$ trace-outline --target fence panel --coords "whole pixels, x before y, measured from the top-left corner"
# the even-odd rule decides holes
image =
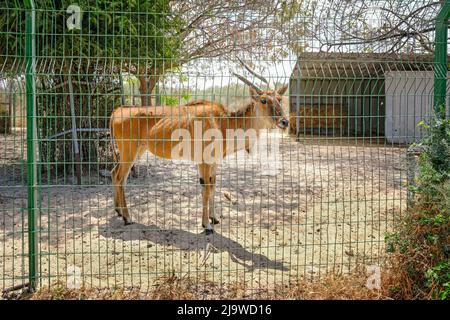
[[[2,19],[1,38],[2,44],[0,56],[0,137],[0,256],[1,288],[21,287],[28,283],[28,264],[27,181],[27,158],[26,102],[25,69],[25,42],[23,36],[25,32],[25,23],[21,23],[20,19],[25,18],[25,7],[16,8],[10,7],[1,2]],[[2,26],[8,25],[8,33]]]
[[[378,7],[367,6],[365,1],[355,1],[353,8],[333,2],[323,3],[290,1],[280,4],[257,1],[234,7],[220,1],[195,2],[136,1],[128,3],[84,0],[72,5],[69,1],[38,1],[34,13],[34,48],[35,70],[27,69],[25,40],[26,14],[32,11],[24,6],[2,1],[0,72],[0,203],[0,266],[2,290],[29,282],[30,233],[27,228],[36,229],[36,279],[38,287],[60,284],[71,287],[136,288],[143,292],[151,291],[162,278],[180,278],[205,289],[215,285],[224,290],[240,290],[252,298],[302,279],[317,279],[332,273],[347,273],[370,266],[382,267],[386,257],[385,236],[393,231],[408,206],[408,184],[412,181],[407,148],[426,134],[416,123],[429,119],[433,112],[434,60],[425,40],[433,39],[433,31],[418,38],[407,33],[393,37],[382,37],[383,27],[399,18],[388,13],[393,3],[377,0]],[[203,158],[224,150],[232,143],[243,142],[242,148],[212,165]],[[177,159],[182,141],[193,147],[190,159]],[[36,105],[29,110],[28,127],[24,123],[26,97]],[[431,4],[423,15],[431,20],[440,8]],[[36,226],[30,224],[30,210],[35,214]],[[414,11],[426,2],[418,1],[409,10]],[[29,174],[35,168],[36,184]],[[32,80],[36,89],[24,86]],[[352,25],[356,8],[359,15]]]

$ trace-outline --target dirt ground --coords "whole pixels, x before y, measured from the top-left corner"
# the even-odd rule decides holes
[[[73,185],[71,177],[44,183],[39,189],[39,268],[43,286],[59,280],[75,287],[82,282],[85,286],[104,287],[137,287],[144,291],[149,290],[157,277],[174,274],[178,277],[225,283],[239,283],[249,291],[287,283],[300,277],[322,276],[331,271],[348,272],[358,265],[380,265],[385,249],[384,239],[406,207],[406,181],[405,148],[365,140],[345,139],[302,139],[298,142],[284,133],[274,132],[269,136],[279,143],[279,150],[270,161],[260,161],[260,155],[252,156],[243,152],[227,159],[217,171],[216,214],[223,216],[213,235],[206,237],[201,227],[201,194],[196,165],[184,162],[158,159],[148,154],[141,158],[137,166],[138,178],[130,177],[126,189],[126,195],[135,224],[125,227],[114,211],[111,180],[94,172],[84,176],[82,186]],[[13,135],[0,136],[0,287],[5,288],[25,282],[27,276],[26,193],[24,131],[16,131]]]

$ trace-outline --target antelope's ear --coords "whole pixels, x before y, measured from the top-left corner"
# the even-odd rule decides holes
[[[287,90],[288,89],[288,85],[284,85],[284,86],[278,89],[277,92],[279,95],[283,95]]]
[[[255,88],[251,87],[249,87],[249,91],[252,98],[253,99],[255,99],[256,100],[260,95]]]

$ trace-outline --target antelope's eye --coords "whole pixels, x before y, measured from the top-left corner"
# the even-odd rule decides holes
[[[265,99],[261,99],[261,103],[264,104],[268,103],[267,102],[267,100]]]

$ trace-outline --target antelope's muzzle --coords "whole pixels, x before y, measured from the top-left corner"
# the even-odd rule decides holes
[[[280,129],[284,129],[288,127],[289,123],[288,119],[283,117],[283,118],[280,119],[277,125]]]

